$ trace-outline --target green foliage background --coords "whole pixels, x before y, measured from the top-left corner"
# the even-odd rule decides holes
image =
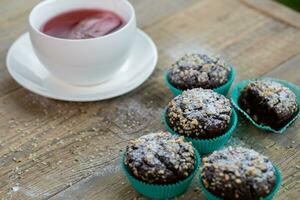
[[[300,0],[276,0],[276,1],[285,5],[299,12],[300,12]]]

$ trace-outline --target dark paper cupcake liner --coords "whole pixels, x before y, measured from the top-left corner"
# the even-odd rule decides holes
[[[241,92],[250,81],[253,81],[251,80],[243,80],[235,85],[232,91],[231,96],[231,101],[235,108],[238,110],[247,118],[257,127],[266,131],[269,131],[282,134],[292,123],[298,119],[300,115],[300,111],[298,111],[298,114],[292,119],[282,128],[280,130],[276,130],[266,125],[256,123],[239,105],[238,102],[239,97]],[[277,82],[290,89],[296,94],[297,98],[298,105],[300,105],[300,88],[297,86],[293,84],[283,80],[273,78],[265,77],[259,79],[268,79]],[[253,79],[256,80],[258,79]]]
[[[236,72],[233,66],[231,65],[229,65],[231,70],[230,71],[228,79],[228,81],[224,84],[223,85],[213,89],[212,90],[216,92],[225,96],[226,96],[236,76]],[[168,75],[168,69],[164,74],[164,79],[166,84],[169,88],[173,94],[175,96],[176,96],[182,93],[184,90],[179,89],[174,86],[169,82]]]
[[[188,141],[192,142],[193,146],[197,149],[200,154],[203,154],[210,153],[224,146],[231,136],[233,132],[236,128],[238,119],[237,114],[233,108],[232,111],[232,118],[230,122],[230,126],[226,133],[220,136],[210,139],[196,139],[188,137],[185,136],[185,140]],[[182,136],[181,134],[177,134],[169,125],[166,116],[167,108],[165,108],[163,114],[163,118],[164,124],[168,132],[178,135]]]
[[[274,188],[272,190],[266,197],[262,198],[264,200],[272,200],[276,194],[279,190],[281,185],[282,180],[280,170],[276,167],[274,165],[275,171],[276,180]],[[216,196],[206,189],[203,183],[200,174],[199,182],[200,188],[201,186],[202,191],[207,198],[209,200],[222,200],[222,199]]]
[[[135,189],[138,192],[146,197],[153,199],[166,199],[173,198],[182,194],[187,190],[191,183],[193,179],[197,173],[199,169],[200,163],[200,158],[199,154],[195,148],[194,149],[196,157],[196,161],[194,171],[185,179],[172,184],[150,184],[139,180],[133,176],[124,162],[124,153],[122,156],[121,164],[124,173],[127,177],[129,181]]]

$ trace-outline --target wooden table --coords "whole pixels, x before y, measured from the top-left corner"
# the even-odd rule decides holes
[[[164,129],[161,118],[162,108],[171,100],[172,95],[163,82],[162,76],[163,70],[175,60],[187,52],[205,51],[220,54],[235,66],[238,73],[237,81],[253,77],[266,76],[280,77],[300,86],[300,15],[276,3],[264,0],[131,0],[137,12],[139,26],[152,37],[157,45],[159,53],[159,62],[153,75],[144,84],[134,91],[121,97],[99,102],[85,103],[74,103],[51,100],[34,94],[19,86],[8,74],[5,63],[6,52],[11,44],[19,35],[27,30],[27,16],[31,9],[40,0],[1,0],[0,5],[0,169],[0,196],[5,199],[141,199],[140,195],[136,193],[120,170],[119,151],[124,149],[129,140],[147,133]],[[295,123],[282,135],[266,133],[256,128],[243,117],[239,115],[239,126],[229,144],[251,147],[271,158],[282,171],[283,184],[275,199],[298,199],[300,194],[300,151],[300,124],[299,120]],[[203,195],[194,183],[186,194],[178,199],[204,199]]]

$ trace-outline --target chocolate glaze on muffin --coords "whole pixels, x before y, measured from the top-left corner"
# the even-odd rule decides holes
[[[276,176],[274,167],[268,158],[251,149],[240,147],[236,147],[234,148],[230,147],[225,149],[214,152],[209,156],[203,158],[203,164],[201,168],[201,179],[206,189],[216,196],[225,199],[255,200],[267,196],[272,190],[275,184]]]
[[[142,181],[149,183],[161,184],[174,183],[180,180],[187,178],[193,171],[195,167],[196,157],[194,150],[191,144],[184,141],[183,137],[179,137],[171,134],[167,132],[161,132],[159,133],[154,133],[143,136],[130,142],[130,145],[127,146],[125,154],[125,164],[136,178]]]
[[[262,124],[267,125],[277,130],[285,126],[298,112],[299,107],[297,101],[296,95],[288,88],[274,81],[268,80],[257,80],[249,83],[243,90],[239,98],[239,103],[240,107],[248,113],[255,122]]]
[[[205,139],[212,138],[222,135],[226,132],[230,124],[232,109],[230,102],[226,97],[211,90],[199,88],[196,88],[191,90],[187,90],[173,99],[168,105],[166,115],[168,124],[176,133],[193,138]]]
[[[210,56],[203,54],[186,54],[182,58],[172,65],[168,73],[168,79],[171,84],[175,87],[182,90],[197,88],[212,89],[220,86],[224,84],[228,81],[228,77],[230,72],[230,68],[219,58]]]

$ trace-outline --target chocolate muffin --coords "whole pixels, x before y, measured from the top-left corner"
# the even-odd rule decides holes
[[[257,80],[249,83],[243,90],[239,98],[239,105],[244,111],[248,113],[255,122],[269,126],[274,129],[278,130],[285,126],[289,121],[297,115],[299,108],[296,95],[288,88],[274,81],[268,80]]]
[[[125,164],[131,172],[133,176],[142,181],[147,183],[160,184],[176,183],[177,181],[182,180],[186,178],[193,172],[195,167],[196,157],[194,150],[191,144],[184,141],[183,137],[179,137],[171,134],[167,132],[162,132],[158,133],[154,133],[143,136],[137,139],[130,142],[130,145],[127,146],[125,154]]]
[[[194,88],[196,89],[187,90],[173,99],[168,105],[166,112],[166,117],[167,122],[172,129],[177,133],[191,138],[202,139],[207,139],[216,137],[221,135],[225,133],[229,127],[232,113],[232,107],[229,100],[226,97],[211,90],[199,88]]]
[[[201,168],[201,177],[204,187],[210,192],[219,198],[231,200],[231,199],[250,200],[257,200],[268,195],[272,190],[275,185],[276,177],[274,167],[268,158],[251,149],[240,147],[236,147],[234,148],[230,147],[222,150],[216,151],[209,156],[203,158],[203,164]]]
[[[203,54],[187,54],[184,56],[170,67],[168,74],[168,79],[171,84],[176,88],[183,90],[196,88],[213,89],[218,87],[224,84],[228,81],[228,77],[230,72],[230,67],[227,66],[224,61],[217,57],[214,57]]]

